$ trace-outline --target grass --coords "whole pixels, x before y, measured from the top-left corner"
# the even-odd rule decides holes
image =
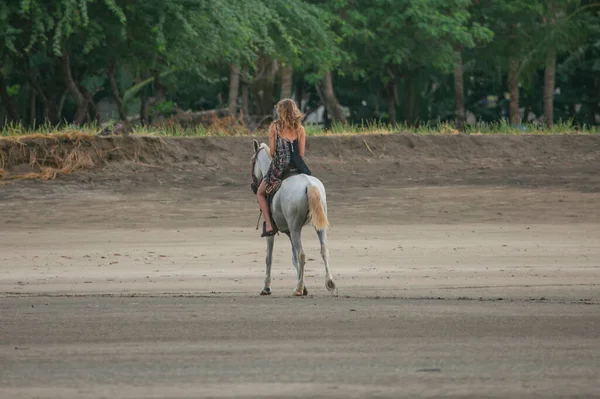
[[[14,136],[0,138],[0,180],[5,178],[12,180],[32,179],[51,180],[60,175],[66,175],[82,169],[88,169],[97,165],[103,159],[103,153],[95,146],[95,135],[79,132],[62,133],[58,134],[44,134],[37,133],[24,136]],[[5,168],[9,168],[15,165],[28,165],[30,171],[22,174],[12,175],[7,178]]]
[[[308,136],[336,135],[409,133],[420,135],[450,135],[459,133],[451,123],[429,123],[414,127],[402,124],[391,125],[379,122],[366,122],[361,124],[347,125],[336,124],[327,129],[318,126],[310,125],[304,126]],[[600,134],[600,126],[589,126],[577,127],[571,122],[559,122],[549,129],[542,126],[531,124],[525,124],[518,126],[511,126],[505,120],[496,123],[480,124],[467,126],[464,134],[473,135],[512,135],[535,134],[545,135],[562,134]],[[178,125],[166,127],[136,127],[132,134],[147,136],[195,137],[218,136],[265,136],[267,131],[263,129],[252,132],[242,125],[235,124],[227,126],[208,127],[200,125],[192,127],[183,127]],[[21,125],[10,124],[4,126],[0,132],[0,137],[13,137],[34,135],[77,134],[96,134],[100,129],[95,126],[88,126],[76,127],[64,126],[54,127],[47,125],[38,126],[34,130]]]
[[[370,123],[356,125],[334,125],[330,129],[326,130],[319,127],[306,127],[307,135],[326,135],[355,134],[381,134],[408,133],[420,135],[439,135],[458,134],[460,133],[452,123],[429,123],[414,127],[403,124],[390,125],[381,123]],[[485,135],[497,134],[512,135],[535,134],[600,134],[600,126],[585,126],[581,128],[576,126],[570,122],[557,122],[552,128],[548,129],[542,126],[533,124],[526,124],[516,127],[510,125],[506,120],[494,123],[471,125],[466,127],[464,134],[473,135]]]

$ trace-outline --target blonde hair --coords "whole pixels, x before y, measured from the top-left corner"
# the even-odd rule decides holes
[[[300,127],[302,120],[304,116],[298,108],[295,103],[292,99],[283,99],[277,103],[276,109],[277,113],[277,118],[276,122],[281,129],[290,128],[288,129],[296,130]]]

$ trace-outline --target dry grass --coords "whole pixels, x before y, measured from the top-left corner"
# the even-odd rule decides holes
[[[215,114],[204,117],[201,124],[193,124],[180,115],[172,120],[165,120],[161,126],[145,127],[136,127],[131,136],[132,141],[118,142],[128,148],[112,147],[98,141],[97,135],[99,128],[92,126],[77,128],[61,127],[55,128],[47,126],[32,132],[19,125],[5,126],[0,132],[0,182],[21,179],[34,179],[49,180],[81,170],[97,167],[110,158],[125,159],[146,164],[146,158],[179,157],[162,138],[172,136],[202,137],[209,136],[262,136],[266,134],[265,130],[251,131],[238,120],[230,117],[220,117]],[[368,123],[359,125],[334,125],[326,130],[315,126],[306,126],[307,136],[390,134],[406,133],[421,135],[454,135],[459,133],[452,124],[446,123],[431,125],[423,125],[417,128],[401,125],[390,125],[379,123]],[[551,130],[533,125],[524,125],[520,127],[513,127],[502,123],[470,126],[464,134],[471,135],[508,135],[539,134],[543,135],[564,134],[600,134],[598,126],[576,127],[570,123],[557,123]],[[366,141],[365,146],[374,155]],[[190,123],[182,125],[182,120]]]
[[[148,127],[140,126],[136,126],[133,133],[139,135],[187,136],[243,136],[252,135],[252,133],[242,120],[231,116],[219,116],[217,112],[204,114],[200,119],[195,120],[190,112],[178,112],[178,113],[166,119],[159,121]]]
[[[0,137],[0,179],[14,180],[23,179],[30,179],[51,180],[60,175],[65,175],[84,169],[92,168],[100,164],[103,159],[103,152],[95,146],[96,137],[92,134],[79,132],[69,132],[58,134],[36,134],[24,136]],[[6,168],[27,164],[31,171],[23,174],[8,174]]]
[[[193,137],[216,136],[264,136],[268,133],[265,127],[256,130],[252,130],[238,119],[228,116],[221,116],[217,113],[209,113],[203,116],[198,120],[194,120],[190,112],[181,112],[150,126],[134,126],[132,135],[139,136],[178,136]],[[367,121],[357,124],[335,124],[327,128],[308,124],[304,127],[309,136],[392,134],[404,133],[420,135],[453,135],[460,134],[453,123],[425,123],[415,127],[403,124],[396,124],[392,125],[379,121]],[[511,126],[506,120],[488,123],[478,123],[474,125],[467,125],[463,134],[471,135],[511,135],[600,134],[600,126],[577,126],[571,121],[559,121],[550,129],[534,124],[524,124],[517,126]],[[38,126],[34,132],[21,125],[6,125],[0,129],[0,137],[19,137],[26,136],[31,137],[38,136],[95,134],[102,130],[96,126],[85,126],[74,128],[62,126],[56,127],[46,125]]]

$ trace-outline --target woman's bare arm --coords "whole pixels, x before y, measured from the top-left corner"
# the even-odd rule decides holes
[[[304,157],[305,151],[305,131],[303,127],[301,125],[300,127],[298,137],[299,150],[301,158],[302,157]]]
[[[273,158],[275,154],[276,138],[277,133],[276,129],[275,124],[271,124],[270,128],[269,129],[269,141],[270,157]]]

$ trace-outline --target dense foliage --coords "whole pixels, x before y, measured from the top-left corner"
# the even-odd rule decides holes
[[[185,109],[195,111],[216,109],[250,125],[267,121],[280,97],[294,97],[306,113],[324,106],[326,121],[357,122],[369,120],[415,124],[455,120],[460,130],[467,123],[507,120],[513,125],[534,121],[548,125],[559,120],[572,120],[580,126],[600,123],[600,3],[579,0],[277,0],[0,0],[0,123],[20,123],[26,125],[90,124],[119,119],[126,130],[134,123],[148,124]]]

